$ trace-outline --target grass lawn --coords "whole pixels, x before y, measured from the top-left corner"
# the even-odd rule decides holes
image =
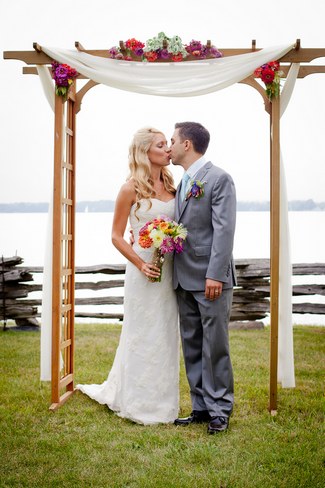
[[[50,412],[50,384],[39,382],[39,332],[0,331],[1,376],[0,381],[1,407],[0,487],[144,487],[165,488],[174,487],[253,488],[300,487],[323,488],[325,484],[324,461],[324,412],[323,393],[325,328],[308,326],[294,328],[296,389],[278,389],[278,415],[272,418],[267,410],[269,381],[269,329],[230,331],[231,349],[235,378],[235,406],[229,430],[221,435],[207,436],[206,425],[183,427],[168,425],[144,427],[119,418],[105,407],[98,404],[78,391],[57,413]],[[75,366],[77,383],[99,383],[105,380],[118,342],[120,326],[105,324],[78,325],[76,327],[76,357]],[[191,410],[183,363],[181,369],[181,415],[187,415]]]

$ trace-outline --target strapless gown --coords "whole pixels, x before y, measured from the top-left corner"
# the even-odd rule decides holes
[[[132,263],[128,262],[126,266],[124,298],[124,317],[119,344],[112,367],[105,382],[99,385],[76,385],[78,389],[101,404],[105,404],[119,416],[144,425],[173,422],[178,417],[179,395],[179,337],[178,314],[176,295],[172,286],[172,255],[167,254],[163,265],[161,282],[149,282],[145,277]],[[130,210],[130,224],[133,230],[135,239],[134,250],[147,262],[152,261],[153,249],[141,249],[137,242],[140,228],[148,221],[156,217],[166,215],[174,219],[174,199],[168,202],[152,199],[152,206],[149,210],[147,200],[142,200],[135,217],[135,204]]]

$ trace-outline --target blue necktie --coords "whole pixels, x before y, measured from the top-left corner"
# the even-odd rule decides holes
[[[186,193],[186,189],[188,181],[189,181],[190,177],[187,173],[184,173],[181,183],[180,195],[181,201],[183,201],[185,197]]]

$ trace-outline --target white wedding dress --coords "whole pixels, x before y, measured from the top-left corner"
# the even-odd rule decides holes
[[[149,282],[145,277],[132,263],[128,262],[126,267],[124,301],[124,319],[119,343],[113,365],[105,382],[100,385],[76,385],[78,389],[101,404],[105,404],[119,416],[146,425],[172,422],[178,417],[179,393],[179,334],[176,295],[172,286],[172,255],[167,254],[163,265],[161,282]],[[153,249],[142,249],[138,243],[139,230],[146,222],[156,217],[166,215],[174,219],[174,199],[168,202],[152,199],[152,207],[148,209],[148,200],[142,200],[136,214],[139,220],[135,216],[135,205],[131,208],[130,223],[135,236],[134,250],[147,262],[152,261]]]

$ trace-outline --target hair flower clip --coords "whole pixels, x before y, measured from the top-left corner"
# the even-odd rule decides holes
[[[206,181],[201,182],[200,180],[190,181],[191,187],[186,196],[186,200],[193,196],[194,198],[199,199],[203,197],[204,195],[204,183],[205,185]]]

